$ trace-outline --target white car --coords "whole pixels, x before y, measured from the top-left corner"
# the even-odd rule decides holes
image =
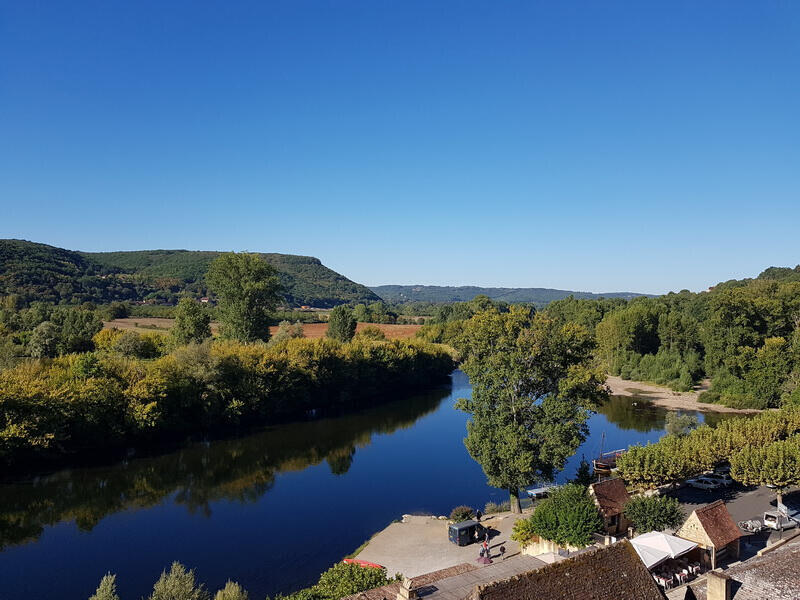
[[[711,490],[718,489],[723,486],[720,483],[705,476],[701,476],[686,481],[687,485],[697,488],[702,489]]]
[[[727,487],[733,485],[734,481],[729,474],[719,473],[708,473],[701,477],[718,483],[722,486]]]

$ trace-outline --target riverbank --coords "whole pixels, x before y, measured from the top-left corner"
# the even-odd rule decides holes
[[[690,410],[702,412],[736,413],[745,414],[755,414],[763,411],[756,409],[737,409],[718,404],[699,402],[699,394],[708,389],[709,384],[707,380],[703,381],[698,390],[686,392],[677,392],[666,387],[644,382],[625,380],[617,376],[607,375],[606,385],[610,388],[612,396],[640,397],[649,401],[656,405],[672,410]]]

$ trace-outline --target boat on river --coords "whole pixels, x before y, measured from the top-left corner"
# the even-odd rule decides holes
[[[616,469],[617,459],[625,453],[625,449],[620,449],[606,452],[602,452],[592,461],[594,472],[603,475],[610,475],[611,472]]]

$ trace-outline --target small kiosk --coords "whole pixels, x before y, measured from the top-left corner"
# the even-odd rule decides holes
[[[459,546],[465,546],[476,541],[483,539],[485,529],[481,524],[474,520],[469,520],[449,525],[448,529],[449,541]]]

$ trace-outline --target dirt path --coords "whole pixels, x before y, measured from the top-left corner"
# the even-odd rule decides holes
[[[698,401],[699,393],[708,389],[709,385],[707,380],[703,381],[697,391],[683,392],[677,392],[665,387],[643,382],[624,380],[619,377],[608,375],[606,382],[613,395],[645,398],[656,405],[671,409],[690,410],[709,412],[753,414],[761,411],[753,409],[740,409],[730,408],[719,404],[703,403]]]

